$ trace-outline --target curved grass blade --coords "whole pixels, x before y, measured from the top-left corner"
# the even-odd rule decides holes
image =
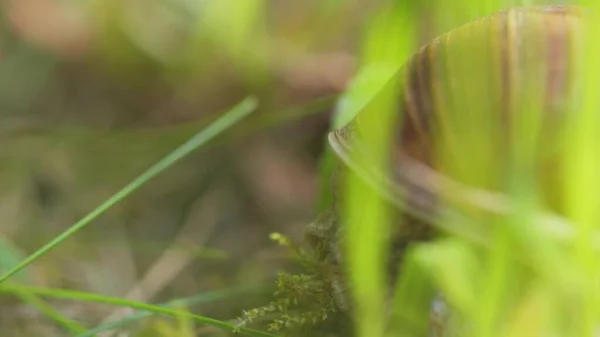
[[[73,334],[78,334],[82,333],[86,331],[86,327],[83,325],[67,317],[47,303],[40,299],[36,296],[32,294],[26,292],[22,292],[16,291],[15,296],[19,297],[23,302],[33,307],[42,314],[49,319],[53,321],[58,325],[65,331],[68,331]]]
[[[158,162],[104,202],[91,212],[41,248],[32,254],[16,266],[0,277],[0,285],[10,277],[41,257],[53,248],[83,228],[114,205],[135,191],[153,178],[157,176],[178,161],[198,148],[214,138],[228,128],[232,126],[255,110],[258,104],[256,98],[252,97],[248,97],[218,119]]]
[[[235,324],[203,316],[193,314],[186,311],[176,310],[157,305],[142,303],[119,298],[84,292],[60,289],[42,288],[10,284],[5,284],[0,287],[0,292],[14,293],[18,292],[31,294],[44,297],[82,301],[101,303],[111,305],[127,307],[173,317],[183,317],[192,319],[202,324],[219,328],[224,330],[235,331],[247,335],[252,336],[275,337],[275,335],[265,332],[249,328],[239,327]]]
[[[25,293],[17,292],[14,295],[20,299],[24,303],[34,308],[46,317],[56,323],[66,331],[69,331],[76,334],[84,332],[86,327],[70,319],[64,315],[47,303],[33,295]],[[19,248],[6,238],[0,237],[0,271],[8,270],[24,259],[24,255]],[[30,284],[32,279],[31,275],[23,271],[16,274],[15,278],[24,283]]]
[[[239,287],[237,288],[220,290],[201,294],[187,298],[173,300],[163,304],[158,305],[162,307],[169,307],[175,305],[182,305],[187,306],[210,302],[231,297],[231,296],[239,294],[246,294],[249,292],[259,292],[267,289],[263,287]],[[95,336],[99,333],[116,329],[122,326],[145,318],[153,315],[153,313],[148,311],[143,311],[129,315],[121,319],[103,324],[77,335],[77,337],[91,337]]]

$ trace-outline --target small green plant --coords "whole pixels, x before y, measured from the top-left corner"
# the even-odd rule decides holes
[[[239,318],[238,328],[261,319],[272,318],[267,328],[271,332],[282,332],[290,336],[324,322],[333,314],[338,311],[331,293],[331,282],[325,273],[322,263],[318,257],[323,245],[319,243],[312,254],[308,252],[290,239],[278,233],[272,233],[271,239],[291,249],[304,267],[305,273],[295,274],[283,272],[279,273],[276,283],[277,289],[274,294],[275,299],[264,306],[244,311],[243,317]]]

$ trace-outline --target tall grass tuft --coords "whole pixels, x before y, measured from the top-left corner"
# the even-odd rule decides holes
[[[372,151],[369,158],[356,157],[357,161],[370,161],[359,165],[375,165],[382,168],[387,168],[389,163],[389,154],[393,130],[392,126],[396,125],[398,104],[397,99],[398,79],[395,75],[406,61],[414,48],[414,7],[407,2],[388,2],[374,15],[366,29],[361,67],[354,81],[341,101],[337,125],[352,119],[360,108],[360,122],[365,134],[365,143]],[[353,295],[355,324],[357,336],[384,336],[385,327],[387,287],[386,272],[387,247],[389,243],[389,210],[378,193],[363,181],[360,176],[349,174],[346,180],[345,201],[341,216],[343,225],[347,231],[344,250],[347,260],[348,282]]]

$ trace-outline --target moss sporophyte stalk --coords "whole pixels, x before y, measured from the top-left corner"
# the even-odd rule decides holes
[[[337,308],[331,295],[331,282],[323,272],[322,262],[317,259],[319,248],[317,247],[314,254],[309,252],[302,248],[287,237],[277,233],[272,233],[271,239],[293,250],[295,254],[305,269],[305,273],[295,274],[280,272],[276,281],[277,288],[274,295],[275,299],[264,306],[244,311],[243,315],[238,322],[239,327],[262,320],[270,320],[268,330],[272,332],[283,332],[287,335],[302,331],[326,321],[329,316],[337,312]]]

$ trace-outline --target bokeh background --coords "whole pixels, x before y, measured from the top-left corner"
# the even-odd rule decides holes
[[[303,0],[239,0],[219,1],[197,0],[5,0],[0,3],[0,264],[3,271],[53,238],[226,110],[250,94],[258,98],[259,109],[247,119],[169,169],[28,268],[21,276],[32,285],[73,289],[147,302],[155,302],[242,287],[267,285],[267,289],[250,290],[193,307],[194,312],[223,320],[235,319],[244,309],[262,304],[278,271],[296,268],[288,251],[269,240],[269,233],[280,232],[299,240],[304,226],[316,217],[327,178],[320,178],[321,159],[336,97],[345,89],[359,65],[363,30],[383,1]],[[4,336],[64,336],[69,334],[29,304],[11,295],[0,297],[0,334]],[[51,305],[65,315],[90,327],[127,312],[99,304],[52,300]],[[451,28],[432,16],[431,6],[451,6],[451,2],[413,1],[419,8],[419,43]],[[149,336],[171,336],[172,320],[158,317],[141,322]],[[204,327],[195,329],[197,336],[225,336],[226,332]]]

